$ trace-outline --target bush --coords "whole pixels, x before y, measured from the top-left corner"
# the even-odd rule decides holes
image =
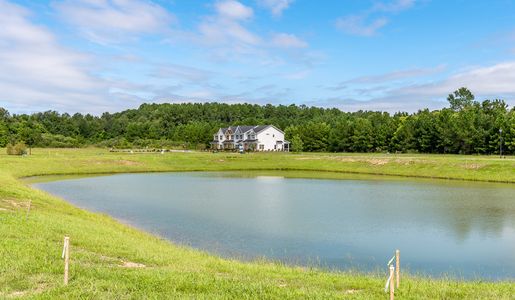
[[[67,137],[62,135],[57,135],[45,133],[46,134],[42,134],[41,140],[38,144],[42,147],[57,148],[73,148],[80,147],[81,143],[76,139],[71,137]]]
[[[121,149],[127,149],[132,148],[132,144],[127,141],[124,137],[118,137],[116,138],[112,138],[101,142],[97,144],[97,146],[102,147],[114,148]]]
[[[19,142],[14,145],[11,143],[10,143],[6,146],[6,150],[8,155],[26,155],[27,153],[27,147],[25,143],[23,142]]]

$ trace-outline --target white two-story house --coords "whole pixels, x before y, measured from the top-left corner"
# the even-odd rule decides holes
[[[220,128],[216,134],[214,134],[214,138],[211,144],[212,149],[225,150],[235,150],[242,149],[246,151],[289,151],[289,142],[284,139],[284,132],[272,125],[262,125],[258,126],[233,126],[225,128]]]

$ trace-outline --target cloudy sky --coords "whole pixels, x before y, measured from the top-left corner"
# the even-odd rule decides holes
[[[27,113],[46,110],[99,113],[137,107],[143,102],[203,102],[207,101],[313,105],[353,111],[363,109],[394,111],[413,111],[427,107],[433,109],[444,107],[446,95],[461,86],[468,86],[478,98],[503,98],[511,105],[515,105],[515,1],[503,0],[478,1],[460,0],[239,0],[74,0],[28,1],[0,0],[0,106],[16,113]]]

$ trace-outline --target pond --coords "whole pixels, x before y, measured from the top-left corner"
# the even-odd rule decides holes
[[[498,280],[515,278],[515,185],[437,180],[421,180],[343,175],[329,175],[341,179],[321,179],[289,178],[309,176],[309,173],[281,172],[197,172],[189,173],[128,174],[74,179],[33,184],[38,188],[59,196],[80,207],[93,211],[106,213],[124,222],[179,243],[220,255],[244,260],[264,257],[291,264],[343,270],[351,269],[368,272],[386,269],[386,264],[396,249],[401,249],[401,262],[411,273],[438,277],[449,276],[457,278]]]

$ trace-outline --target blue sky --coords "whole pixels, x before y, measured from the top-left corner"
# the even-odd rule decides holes
[[[470,88],[480,100],[487,98],[503,98],[511,105],[515,105],[515,1],[501,0],[484,1],[446,0],[326,0],[322,1],[300,0],[154,0],[80,0],[28,1],[0,0],[0,105],[15,113],[55,110],[62,112],[83,112],[98,113],[138,107],[143,102],[195,102],[216,101],[230,103],[245,102],[263,104],[301,104],[340,108],[347,111],[365,110],[414,111],[424,108],[436,109],[447,105],[445,99],[447,94],[462,86]]]

